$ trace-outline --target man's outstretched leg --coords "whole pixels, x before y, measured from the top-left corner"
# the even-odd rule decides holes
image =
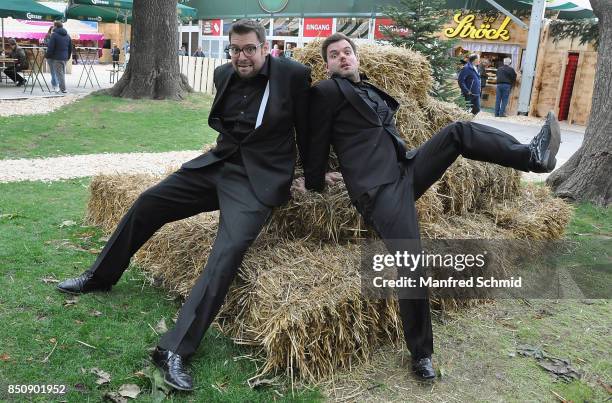
[[[486,162],[493,163],[527,172],[543,173],[552,171],[556,164],[556,156],[560,143],[560,129],[554,113],[549,112],[545,122],[540,131],[529,144],[523,144],[510,135],[493,127],[471,122],[455,122],[445,127],[429,140],[419,147],[416,156],[408,162],[414,171],[414,178],[415,198],[418,199],[432,184],[438,180],[456,159],[460,155],[466,158]]]
[[[212,166],[197,170],[187,170],[181,169],[141,194],[122,219],[109,240],[93,265],[79,277],[66,280],[58,284],[58,290],[67,293],[78,294],[96,291],[108,291],[119,279],[128,266],[131,258],[142,245],[164,224],[191,216],[204,211],[210,211],[218,209],[218,203],[215,184],[218,167]]]

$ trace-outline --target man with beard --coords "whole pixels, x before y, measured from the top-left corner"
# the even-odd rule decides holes
[[[395,126],[393,117],[399,105],[397,101],[380,89],[367,82],[367,77],[359,73],[359,59],[356,46],[351,39],[339,32],[323,40],[322,55],[331,78],[318,83],[311,89],[310,104],[311,124],[307,158],[304,162],[304,177],[294,180],[294,189],[304,192],[308,189],[322,191],[331,174],[326,172],[330,145],[334,148],[351,201],[366,221],[383,240],[390,254],[420,253],[419,232],[415,202],[432,184],[438,180],[459,155],[470,159],[494,163],[523,171],[548,172],[554,170],[560,139],[559,127],[554,114],[549,113],[545,125],[529,145],[521,144],[511,136],[492,127],[470,122],[455,122],[445,127],[417,149],[409,151]],[[432,379],[436,376],[432,365],[433,341],[429,301],[426,286],[402,291],[398,295],[405,341],[412,356],[412,370],[419,379]],[[398,269],[398,277],[413,277],[418,285],[424,270],[420,267],[413,272],[404,268]]]
[[[217,92],[209,116],[209,125],[220,133],[214,149],[186,163],[177,171],[140,195],[120,223],[92,267],[80,276],[58,284],[59,291],[78,294],[96,291],[107,291],[117,283],[134,253],[164,224],[208,211],[220,210],[219,229],[205,267],[182,307],[175,327],[164,334],[152,356],[153,362],[163,371],[165,382],[178,390],[193,390],[193,381],[184,366],[186,360],[195,353],[204,334],[218,312],[246,251],[258,235],[273,208],[287,202],[296,158],[294,128],[302,157],[304,140],[307,133],[307,113],[310,84],[310,70],[297,62],[282,58],[270,58],[263,25],[253,20],[241,20],[234,23],[229,32],[231,62],[218,67],[213,74]]]

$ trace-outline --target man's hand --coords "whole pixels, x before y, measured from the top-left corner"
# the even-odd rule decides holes
[[[294,179],[291,187],[291,191],[296,191],[300,193],[306,193],[305,181],[304,177],[302,177]]]
[[[343,179],[342,174],[339,172],[327,172],[325,175],[325,181],[328,186],[331,186],[339,182]]]

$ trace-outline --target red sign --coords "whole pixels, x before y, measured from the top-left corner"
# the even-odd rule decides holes
[[[332,34],[332,28],[333,18],[304,18],[303,37],[326,37]]]
[[[213,20],[204,20],[202,23],[202,35],[219,36],[221,35],[222,24],[220,19],[217,19]]]
[[[403,36],[407,35],[409,33],[408,29],[404,28],[397,28],[393,20],[388,18],[377,18],[375,21],[375,30],[374,35],[375,39],[385,39],[388,37],[382,32],[381,28],[385,27],[386,28]]]

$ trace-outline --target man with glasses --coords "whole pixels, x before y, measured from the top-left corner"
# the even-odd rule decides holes
[[[78,294],[94,291],[108,291],[117,282],[128,265],[132,255],[164,224],[203,212],[220,210],[218,233],[204,269],[181,309],[175,327],[163,335],[152,357],[154,362],[163,372],[166,383],[179,390],[193,390],[193,381],[184,366],[185,360],[195,353],[205,332],[216,316],[247,249],[258,235],[274,207],[287,202],[296,159],[296,139],[302,155],[307,129],[310,70],[297,62],[286,59],[270,57],[264,27],[254,20],[241,20],[234,23],[229,32],[231,62],[217,68],[214,73],[214,81],[217,91],[209,116],[208,125],[219,132],[215,149],[186,163],[176,172],[141,194],[121,221],[93,266],[79,277],[58,284],[59,291]]]

